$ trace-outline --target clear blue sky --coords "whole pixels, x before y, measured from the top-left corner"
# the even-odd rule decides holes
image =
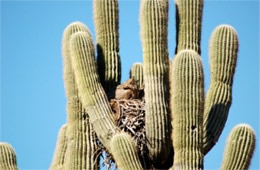
[[[1,98],[0,141],[9,142],[16,150],[20,169],[47,169],[51,162],[56,142],[58,130],[66,121],[66,101],[62,76],[61,38],[64,28],[73,21],[82,21],[88,26],[94,36],[94,30],[92,10],[92,1],[64,1],[60,0],[52,1],[1,1]],[[250,1],[222,1],[205,0],[203,17],[202,36],[202,59],[204,67],[206,91],[209,85],[208,43],[210,35],[213,29],[220,24],[230,24],[235,27],[239,35],[240,47],[233,89],[233,102],[225,128],[218,143],[205,158],[205,169],[218,169],[220,166],[227,135],[236,124],[243,123],[248,123],[254,128],[257,134],[257,147],[250,169],[259,169],[259,72],[259,4],[258,0]],[[122,63],[122,81],[127,80],[130,67],[135,62],[142,62],[142,52],[139,34],[139,0],[120,0],[120,51]],[[169,52],[172,59],[174,54],[175,44],[175,8],[173,0],[170,0],[169,29]]]

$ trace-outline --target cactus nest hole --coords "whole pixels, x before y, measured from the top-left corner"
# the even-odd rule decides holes
[[[128,99],[112,99],[110,102],[114,115],[113,116],[116,124],[119,128],[122,131],[126,132],[130,135],[131,135],[137,144],[140,158],[144,160],[145,163],[145,159],[147,152],[146,144],[145,127],[145,102],[144,100],[134,99],[126,100]],[[104,161],[102,166],[106,166],[108,170],[109,169],[113,166],[114,162],[112,156],[108,154],[106,153],[108,153],[104,146],[97,140],[97,144],[99,148],[99,152],[96,156],[103,156]],[[105,152],[106,154],[103,153]]]

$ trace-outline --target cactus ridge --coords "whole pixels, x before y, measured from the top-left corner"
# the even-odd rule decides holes
[[[92,131],[92,127],[89,122],[87,117],[87,113],[83,107],[79,97],[78,90],[71,61],[71,56],[70,40],[73,34],[80,32],[86,32],[88,31],[85,25],[79,22],[74,22],[68,26],[65,30],[63,36],[63,40],[62,44],[63,48],[64,76],[65,87],[67,98],[67,118],[68,122],[67,129],[67,136],[68,144],[67,155],[71,156],[66,156],[65,165],[65,169],[88,169],[94,167],[94,160],[93,158],[95,146],[92,140],[94,133],[87,131]]]
[[[251,127],[245,124],[240,124],[233,128],[228,138],[227,143],[225,150],[224,157],[221,169],[223,170],[238,169],[245,170],[243,169],[248,169],[250,164],[251,160],[255,147],[255,142],[256,140],[255,133]]]
[[[100,78],[102,84],[109,98],[114,98],[114,93],[116,86],[120,84],[121,76],[121,64],[119,52],[119,17],[118,0],[108,0],[110,1],[102,0],[94,0],[94,13],[96,33],[97,43],[97,55],[98,71]]]
[[[155,0],[141,0],[141,13],[140,15],[142,44],[143,48],[143,57],[144,61],[143,65],[144,73],[145,95],[146,107],[146,115],[145,115],[147,143],[149,151],[150,156],[153,161],[162,163],[166,161],[171,150],[171,146],[170,135],[171,132],[170,127],[169,104],[168,97],[169,99],[169,62],[167,44],[167,36],[168,32],[167,28],[168,24],[168,0],[161,1]]]
[[[59,132],[56,147],[55,152],[54,154],[52,163],[50,169],[53,170],[60,170],[64,169],[65,157],[67,150],[67,124],[65,124],[60,128]]]
[[[201,34],[202,13],[203,9],[203,0],[175,0],[176,8],[176,26],[177,34],[176,39],[177,43],[176,50],[176,54],[182,50],[186,49],[190,49],[194,50],[200,54],[201,52],[200,46]]]
[[[238,44],[238,38],[235,30],[231,26],[225,25],[221,25],[216,28],[212,34],[210,45],[210,54],[211,76],[211,83],[206,97],[204,115],[204,138],[203,136],[204,154],[205,154],[214,146],[218,139],[223,129],[228,116],[228,112],[231,105],[232,99],[232,86],[235,69],[237,60]]]
[[[132,67],[131,66],[130,74],[130,78],[133,78],[137,83],[138,88],[140,89],[142,87],[143,83],[143,67],[142,63],[134,63]]]
[[[171,100],[172,104],[173,135],[174,159],[174,168],[181,169],[203,169],[203,163],[202,142],[202,124],[203,116],[204,94],[204,82],[202,66],[201,62],[200,57],[195,51],[191,50],[183,50],[176,55],[173,61],[172,66],[172,75],[173,85],[171,91],[172,96]]]
[[[102,87],[97,73],[96,64],[94,58],[94,47],[91,36],[89,32],[78,32],[73,35],[70,41],[72,53],[72,64],[76,78],[77,86],[79,90],[80,97],[85,109],[89,113],[90,121],[93,125],[98,137],[109,151],[110,146],[109,143],[110,135],[114,134],[117,128],[114,124],[112,116],[112,111],[109,104],[108,99],[103,88]]]
[[[11,145],[7,143],[1,142],[0,143],[0,169],[3,170],[18,170],[17,165],[17,161],[15,152]]]
[[[120,170],[128,170],[132,169],[135,170],[139,170],[143,169],[141,164],[140,163],[138,155],[139,154],[135,151],[137,150],[137,146],[135,142],[132,140],[128,134],[122,132],[113,136],[111,143],[111,150],[114,155],[114,158],[119,168],[120,167],[121,167]]]

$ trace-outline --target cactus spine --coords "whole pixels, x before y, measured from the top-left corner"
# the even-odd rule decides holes
[[[104,143],[108,150],[110,146],[109,142],[111,137],[115,133],[117,128],[114,124],[112,116],[112,111],[109,105],[109,103],[105,93],[100,83],[99,78],[97,73],[96,64],[94,58],[94,47],[90,33],[88,32],[81,32],[75,33],[72,37],[70,41],[72,58],[72,64],[74,71],[79,92],[80,97],[84,106],[89,114],[90,121],[93,125],[98,137],[102,143]]]
[[[176,41],[177,39],[176,53],[180,52],[182,50],[186,49],[190,49],[194,50],[200,54],[201,52],[200,46],[201,34],[202,10],[203,12],[203,0],[175,0],[176,6],[176,26],[177,34]]]
[[[173,85],[172,88],[172,107],[173,133],[174,159],[174,169],[203,169],[202,137],[202,124],[203,116],[204,94],[204,82],[202,66],[200,59],[200,57],[195,51],[189,50],[184,50],[177,54],[173,61],[172,68],[173,73],[172,74]]]
[[[119,53],[119,19],[118,12],[119,14],[118,5],[118,0],[94,0],[94,11],[95,23],[97,43],[97,53],[98,71],[100,78],[102,84],[109,98],[113,98],[116,86],[120,84],[121,76],[121,63]]]
[[[170,126],[169,103],[169,95],[168,91],[169,87],[169,59],[167,46],[168,24],[168,0],[141,0],[141,12],[140,16],[141,28],[141,36],[143,49],[143,53],[144,65],[143,63],[144,71],[145,97],[146,105],[146,116],[145,114],[147,143],[151,159],[155,162],[162,163],[166,161],[171,150],[170,133]]]
[[[112,139],[112,145],[111,150],[113,154],[114,152],[114,158],[119,168],[120,167],[121,167],[120,170],[139,170],[143,169],[141,164],[140,164],[138,155],[136,151],[137,151],[137,147],[136,143],[132,140],[128,134],[121,132],[123,133],[116,134]]]
[[[248,169],[250,164],[251,160],[255,147],[255,139],[256,141],[255,133],[251,127],[245,124],[240,124],[235,127],[231,132],[228,138],[227,143],[227,147],[226,147],[223,161],[221,170],[229,170],[233,169],[242,170]]]
[[[71,156],[66,157],[64,169],[85,169],[94,168],[94,151],[95,147],[93,142],[93,138],[92,127],[89,123],[88,117],[86,112],[83,107],[79,97],[78,90],[77,86],[75,81],[74,72],[72,68],[71,57],[71,50],[69,42],[72,35],[78,32],[86,32],[87,30],[83,23],[78,22],[74,22],[67,27],[64,32],[63,41],[63,48],[64,72],[64,76],[65,86],[67,98],[67,112],[68,112],[67,116],[68,122],[67,135],[68,145],[66,154]]]
[[[65,157],[67,149],[67,133],[66,135],[67,129],[67,123],[60,128],[58,137],[55,152],[53,158],[53,160],[50,169],[53,170],[60,170],[64,169]]]
[[[112,110],[109,104],[108,99],[102,87],[97,73],[96,64],[94,58],[94,47],[90,33],[88,32],[79,32],[73,35],[70,41],[71,46],[72,62],[73,69],[75,73],[76,80],[79,91],[80,97],[84,106],[89,114],[90,120],[97,135],[99,139],[109,152],[115,157],[117,157],[118,152],[113,152],[111,149],[111,140],[116,133],[120,131],[118,129],[115,125],[112,115]],[[135,157],[129,153],[129,154],[130,157]],[[121,168],[120,165],[122,164],[118,164],[119,168]],[[136,163],[141,165],[139,161]],[[131,140],[127,142],[132,142]],[[135,147],[131,149],[136,149]]]
[[[211,84],[205,100],[204,95],[204,85],[202,65],[200,59],[200,43],[203,0],[176,0],[177,14],[177,38],[176,57],[170,65],[167,46],[168,22],[168,0],[141,0],[140,22],[144,64],[141,72],[141,65],[135,65],[131,71],[131,77],[138,77],[139,87],[141,83],[141,74],[143,71],[143,79],[145,86],[145,114],[145,118],[142,136],[145,144],[139,147],[136,142],[126,133],[119,130],[122,126],[127,126],[128,121],[122,125],[115,126],[116,119],[125,119],[118,116],[121,111],[119,107],[111,108],[109,101],[114,97],[116,87],[120,82],[121,67],[119,54],[118,13],[118,0],[94,0],[94,12],[97,37],[97,63],[95,59],[94,46],[90,32],[83,24],[77,23],[69,27],[64,35],[64,75],[66,91],[68,98],[68,137],[68,147],[67,156],[72,158],[65,159],[65,169],[84,169],[84,167],[70,166],[70,159],[74,159],[75,166],[82,164],[75,158],[79,155],[79,160],[85,159],[82,148],[90,147],[85,157],[90,157],[89,153],[93,154],[93,146],[91,142],[91,124],[97,135],[98,139],[112,156],[120,169],[143,169],[142,165],[150,168],[166,169],[173,165],[173,169],[203,169],[203,157],[214,145],[221,133],[225,124],[231,102],[232,85],[238,47],[238,39],[234,30],[229,26],[220,26],[214,32],[210,42],[211,78]],[[230,161],[224,162],[223,169],[229,169],[230,162],[234,163],[239,168],[248,168],[249,163],[243,166],[240,160],[250,160],[254,148],[246,144],[242,147],[250,149],[236,156],[231,148],[239,148],[230,141],[226,154],[231,154]],[[130,87],[121,86],[118,94],[122,93]],[[243,130],[239,135],[247,135]],[[72,146],[72,138],[77,140]],[[142,158],[142,164],[139,158],[140,154]],[[120,100],[125,98],[117,98],[114,100]],[[86,163],[91,166],[94,163]],[[128,100],[138,100],[139,98]],[[173,157],[173,147],[175,152]],[[171,90],[169,95],[169,86]],[[73,146],[80,146],[79,148]]]
[[[225,25],[221,25],[215,29],[212,35],[210,43],[210,53],[211,77],[211,81],[209,90],[206,97],[204,115],[204,138],[203,136],[204,154],[205,154],[214,146],[218,139],[224,127],[228,114],[232,99],[232,88],[233,78],[235,70],[237,58],[238,46],[238,38],[235,30],[231,26]]]
[[[143,65],[140,63],[136,63],[131,67],[130,74],[130,78],[133,78],[136,82],[137,80],[137,85],[139,89],[143,84]]]
[[[17,165],[16,155],[14,150],[10,144],[1,142],[0,145],[0,169],[3,170],[18,170]]]

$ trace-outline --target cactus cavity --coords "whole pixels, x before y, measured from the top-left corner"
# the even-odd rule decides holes
[[[143,65],[144,71],[145,96],[146,106],[146,115],[145,115],[147,143],[149,151],[150,157],[153,161],[158,163],[162,163],[166,161],[171,151],[171,144],[170,139],[171,133],[170,126],[169,103],[169,58],[167,46],[168,37],[168,0],[142,0],[141,2],[140,23],[141,21],[141,37],[143,49],[143,57],[144,61]]]
[[[172,94],[171,100],[172,104],[173,136],[174,158],[174,169],[203,169],[203,163],[202,142],[202,125],[203,117],[204,95],[204,82],[202,66],[201,62],[200,57],[195,51],[189,50],[183,50],[175,56],[172,65],[172,77],[173,83],[172,90],[171,94]]]
[[[232,99],[232,88],[233,78],[235,71],[236,63],[237,59],[238,45],[238,38],[235,30],[231,26],[225,25],[221,25],[215,29],[212,35],[210,42],[210,46],[209,53],[210,57],[211,75],[211,81],[209,90],[206,97],[205,104],[203,129],[203,140],[204,154],[206,154],[215,144],[219,138],[224,127],[228,116],[228,112],[231,105]]]
[[[118,0],[94,0],[94,13],[96,33],[97,43],[97,53],[98,73],[100,77],[101,83],[104,87],[105,91],[109,98],[113,98],[116,86],[120,84],[121,76],[121,63],[119,53],[119,19],[118,12],[119,14],[118,4]]]
[[[11,145],[7,143],[0,142],[0,169],[3,170],[18,170],[17,165],[17,161],[15,152]]]
[[[255,148],[256,138],[254,130],[249,126],[245,124],[240,124],[233,128],[228,138],[223,161],[222,165],[221,170],[247,170],[249,167],[253,153]]]
[[[201,36],[202,10],[203,12],[203,0],[175,0],[176,6],[176,26],[177,34],[176,32],[177,37],[176,38],[177,44],[176,49],[176,53],[180,52],[181,50],[190,49],[194,50],[198,53],[200,54],[201,52],[200,44]]]

